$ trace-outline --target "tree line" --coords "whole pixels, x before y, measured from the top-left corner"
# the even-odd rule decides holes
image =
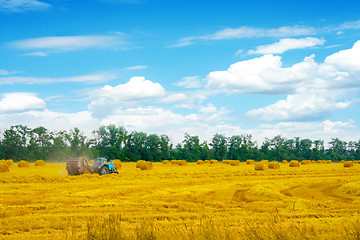
[[[302,139],[298,137],[287,139],[281,136],[276,136],[271,139],[267,138],[260,146],[253,140],[251,135],[246,134],[227,137],[222,134],[215,134],[210,142],[204,141],[200,142],[199,137],[185,133],[183,141],[174,146],[167,135],[149,134],[143,132],[133,131],[129,132],[123,127],[114,125],[102,126],[93,131],[93,138],[86,137],[79,128],[75,128],[69,131],[50,131],[43,127],[30,128],[22,125],[15,125],[0,132],[0,159],[6,159],[34,161],[40,159],[57,162],[65,161],[70,157],[85,156],[89,158],[104,157],[111,159],[119,159],[123,161],[136,161],[141,159],[156,162],[173,159],[184,159],[188,161],[215,159],[220,161],[226,159],[245,161],[249,159],[259,160],[266,159],[273,161],[292,160],[331,160],[335,161],[346,160],[360,160],[360,140],[347,142],[333,137],[326,148],[323,140]]]

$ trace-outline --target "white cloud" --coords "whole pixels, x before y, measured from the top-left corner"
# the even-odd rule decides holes
[[[148,68],[148,66],[144,65],[141,65],[137,66],[133,66],[124,68],[124,70],[139,70]]]
[[[45,109],[46,104],[45,103],[42,99],[38,98],[35,94],[31,93],[19,92],[15,92],[17,93],[9,93],[3,94],[2,98],[0,101],[0,114],[12,113],[17,112],[23,112],[33,110],[41,110]]]
[[[86,35],[84,36],[59,36],[36,38],[26,39],[13,42],[9,43],[8,45],[15,48],[22,49],[39,49],[44,51],[39,51],[43,54],[45,50],[54,51],[64,51],[77,50],[89,48],[103,48],[119,46],[123,46],[127,44],[120,35]],[[50,52],[45,52],[46,55]]]
[[[188,88],[201,88],[203,85],[203,80],[198,76],[190,76],[186,77],[183,77],[182,80],[174,84],[177,86]]]
[[[303,62],[299,63],[287,68],[282,68],[281,56],[267,55],[244,61],[241,61],[231,65],[227,71],[220,71],[210,72],[207,77],[207,82],[206,89],[213,92],[240,93],[251,93],[284,94],[293,92],[302,81],[307,81],[313,78],[314,74],[314,70],[317,66],[312,57],[305,58]]]
[[[164,88],[158,83],[155,83],[142,77],[132,77],[128,82],[124,84],[120,84],[114,87],[107,85],[97,90],[93,91],[90,95],[91,103],[89,104],[89,108],[94,111],[95,116],[107,115],[110,113],[112,113],[118,109],[128,105],[136,105],[138,101],[142,101],[146,100],[155,99],[165,96],[166,92]]]
[[[171,94],[165,97],[158,102],[164,103],[168,103],[167,104],[171,103],[182,102],[187,100],[188,98],[186,94],[182,93],[174,93],[176,94]]]
[[[311,37],[307,37],[307,38],[296,39],[288,38],[282,39],[278,42],[268,45],[264,45],[256,47],[256,50],[250,50],[249,49],[248,54],[281,54],[289,50],[296,49],[300,49],[322,45],[324,44],[325,40]]]
[[[27,56],[39,56],[42,57],[50,55],[49,54],[45,52],[32,52],[30,53],[26,53],[22,55]]]
[[[331,29],[336,31],[341,30],[356,29],[360,29],[360,20],[356,21],[352,21],[346,22],[342,24],[338,27],[333,29]]]
[[[348,108],[351,102],[351,97],[360,89],[360,79],[359,75],[360,67],[360,40],[352,48],[335,53],[327,57],[323,63],[319,64],[314,61],[314,55],[306,58],[301,62],[286,68],[282,67],[281,56],[266,55],[261,57],[239,62],[231,65],[229,69],[225,71],[210,72],[207,78],[207,82],[206,89],[211,93],[243,93],[284,94],[288,95],[286,99],[267,106],[251,110],[245,115],[254,119],[265,121],[300,121],[324,118],[333,111]]]
[[[3,75],[3,76],[8,75],[15,74],[18,72],[14,71],[8,71],[4,69],[0,69],[0,76]]]
[[[243,38],[266,37],[292,37],[299,36],[312,35],[316,33],[316,29],[311,27],[297,26],[287,26],[276,28],[269,29],[261,28],[255,28],[243,26],[238,28],[227,28],[210,35],[185,37],[181,39],[175,44],[169,47],[181,47],[188,46],[200,41],[218,40],[227,39],[239,39]]]
[[[74,82],[95,83],[106,82],[112,80],[117,79],[117,75],[114,74],[110,72],[105,72],[101,73],[95,73],[86,75],[76,76],[61,78],[49,78],[27,77],[22,77],[18,76],[8,77],[0,77],[0,85],[21,84],[48,84],[52,83],[69,82]]]
[[[35,0],[4,0],[0,1],[0,11],[11,12],[15,12],[34,11],[45,10],[51,7],[51,5],[47,3],[41,1]]]
[[[356,72],[360,71],[360,41],[357,41],[351,49],[343,50],[326,57],[325,62],[325,64],[330,65],[336,66],[338,68],[342,70],[349,71],[351,72],[356,71]]]
[[[344,140],[358,140],[359,131],[355,125],[353,120],[345,121],[347,122],[326,120],[319,122],[282,122],[275,124],[264,124],[259,126],[255,129],[250,130],[253,136],[255,136],[260,142],[266,138],[271,138],[280,135],[287,138],[292,138],[296,137],[314,139],[312,140],[321,139],[327,142],[331,140],[331,138],[338,137]]]
[[[300,92],[292,95],[288,95],[286,100],[281,100],[275,103],[262,108],[257,109],[253,109],[244,114],[248,117],[261,121],[303,121],[310,120],[323,119],[329,115],[332,112],[336,110],[341,110],[347,108],[351,103],[347,101],[343,102],[337,102],[337,97],[325,90],[321,91],[313,91],[309,90],[309,91]]]

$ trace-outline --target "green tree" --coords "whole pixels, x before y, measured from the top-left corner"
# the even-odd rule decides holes
[[[212,141],[210,144],[210,145],[212,148],[212,156],[213,158],[218,160],[221,161],[225,159],[227,152],[227,138],[222,134],[215,134],[212,139]]]

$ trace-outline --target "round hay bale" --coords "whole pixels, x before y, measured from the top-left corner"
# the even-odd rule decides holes
[[[280,168],[280,164],[281,163],[277,162],[273,161],[275,162],[270,162],[268,166],[270,170],[271,169],[279,169]]]
[[[230,164],[230,161],[232,160],[222,160],[222,163],[225,164]]]
[[[354,165],[355,164],[351,161],[346,161],[348,162],[344,162],[343,166],[346,167],[353,167]]]
[[[300,167],[300,163],[296,160],[291,160],[289,166],[290,167]]]
[[[9,168],[8,164],[1,162],[0,165],[0,172],[9,172]]]
[[[268,167],[268,165],[262,162],[257,162],[255,165],[255,169],[254,167],[255,171],[257,171],[266,170]]]
[[[327,164],[331,164],[332,162],[332,160],[326,160],[325,163]]]
[[[312,165],[313,164],[317,162],[314,160],[311,161]]]
[[[199,160],[198,159],[197,164],[204,164],[204,161],[203,160]]]
[[[47,163],[43,160],[38,160],[35,162],[35,166],[45,166],[46,164]]]
[[[269,164],[269,160],[261,160],[260,162],[264,164]]]
[[[166,164],[170,164],[170,161],[168,160],[163,160],[163,162],[161,163]]]
[[[211,161],[207,160],[204,160],[204,163],[209,163]]]
[[[210,164],[214,164],[218,163],[218,160],[216,160],[212,159],[211,161],[210,159]]]
[[[141,168],[141,166],[147,161],[143,160],[138,160],[136,164],[136,168]]]
[[[246,161],[246,164],[251,165],[251,164],[255,164],[255,160],[249,159]]]
[[[317,163],[320,164],[324,163],[324,160],[317,160]]]
[[[287,160],[283,160],[282,163],[288,163],[288,161]]]
[[[232,160],[230,164],[232,166],[239,166],[240,165],[240,161],[238,160]]]
[[[7,160],[6,161],[7,165],[10,167],[14,165],[14,161],[11,159]]]
[[[18,163],[18,167],[29,167],[30,165],[31,164],[27,161],[22,160]]]
[[[345,163],[345,160],[341,160],[340,163]]]
[[[311,160],[302,160],[301,163],[303,165],[307,165],[311,164]]]
[[[121,166],[121,161],[119,159],[115,159],[114,162],[114,168],[117,169],[121,169],[122,165]]]
[[[172,159],[171,164],[178,164],[180,160],[173,160]]]
[[[182,166],[187,165],[187,161],[185,160],[179,160],[178,163],[179,166]]]

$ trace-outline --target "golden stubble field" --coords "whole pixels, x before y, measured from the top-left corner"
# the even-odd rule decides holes
[[[46,166],[37,167],[32,163],[29,168],[19,168],[16,163],[10,168],[10,172],[0,173],[0,239],[194,239],[360,239],[360,163],[345,169],[342,163],[304,165],[289,168],[289,164],[281,163],[280,169],[269,169],[262,171],[255,171],[254,166],[243,163],[236,167],[220,163],[199,165],[192,163],[182,166],[170,164],[153,163],[153,169],[143,171],[135,167],[135,163],[123,163],[118,175],[114,174],[102,176],[88,174],[80,176],[67,176],[64,163],[47,163]]]

